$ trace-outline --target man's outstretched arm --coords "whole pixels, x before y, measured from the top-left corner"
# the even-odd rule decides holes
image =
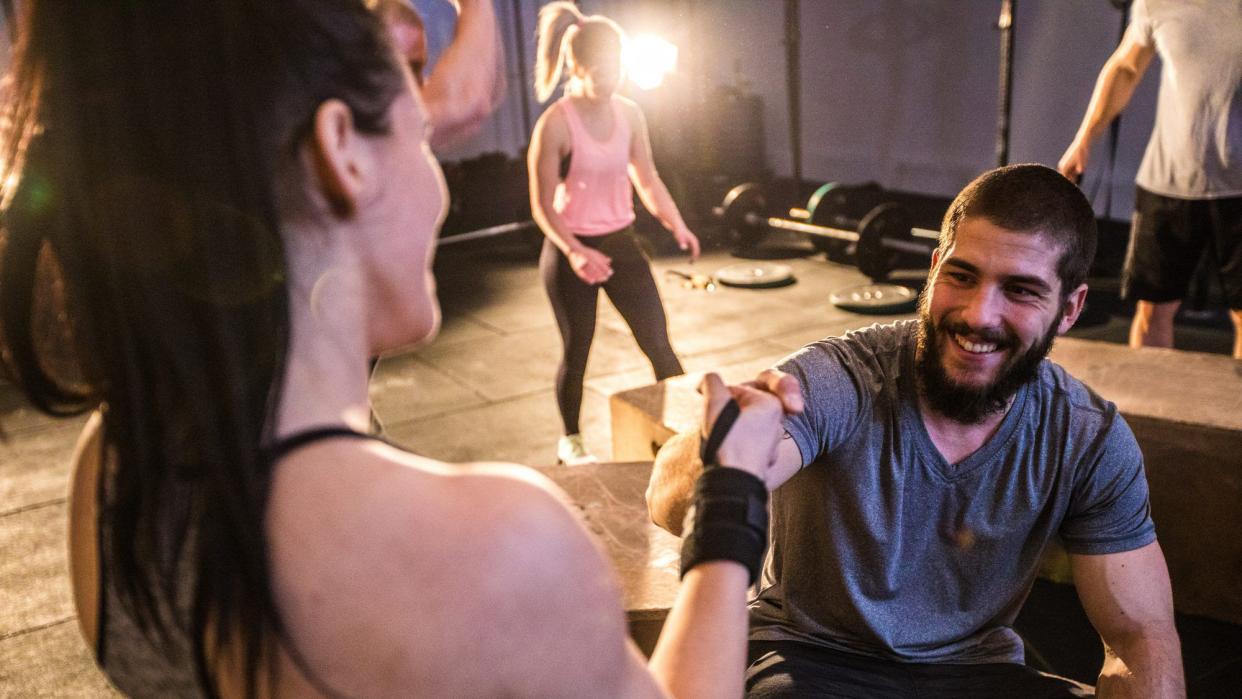
[[[1099,677],[1097,689],[1098,697],[1148,697],[1171,698],[1186,697],[1179,638],[1175,629],[1170,583],[1164,556],[1158,543],[1154,542],[1142,548],[1122,553],[1098,555],[1071,554],[1070,558],[1077,591],[1090,620],[1101,636],[1105,646],[1105,661]]]

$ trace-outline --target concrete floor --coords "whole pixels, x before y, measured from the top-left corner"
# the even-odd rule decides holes
[[[420,454],[451,461],[486,459],[551,465],[560,427],[551,385],[559,355],[559,337],[536,270],[534,248],[518,239],[443,248],[437,266],[444,312],[443,332],[432,345],[383,359],[373,383],[373,402],[390,438]],[[73,443],[84,419],[52,420],[28,408],[9,385],[0,383],[0,424],[8,438],[0,443],[0,611],[0,696],[107,696],[112,692],[96,671],[78,634],[66,578],[65,533],[67,467]],[[686,289],[664,273],[668,269],[690,270],[682,258],[661,257],[654,265],[669,316],[671,338],[687,370],[721,369],[728,379],[741,380],[809,341],[895,316],[861,316],[833,308],[826,299],[832,290],[867,281],[857,270],[814,258],[786,260],[799,280],[794,286],[762,290],[721,288],[713,292]],[[588,370],[581,422],[587,446],[602,459],[610,458],[607,396],[618,390],[652,382],[652,372],[616,311],[601,302],[597,334]],[[1104,315],[1082,335],[1118,341],[1124,338],[1125,318]],[[1228,328],[1210,327],[1194,343],[1197,350],[1228,351]],[[722,252],[711,252],[694,269],[709,272],[739,261]]]

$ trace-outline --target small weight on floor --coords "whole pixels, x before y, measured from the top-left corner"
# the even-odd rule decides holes
[[[889,284],[868,284],[845,288],[831,294],[829,302],[843,310],[864,314],[892,315],[913,310],[917,302],[917,295],[914,290],[904,286]]]
[[[771,262],[755,261],[730,265],[722,268],[715,273],[715,279],[720,283],[726,286],[748,288],[773,288],[791,285],[796,281],[791,268],[787,265]]]

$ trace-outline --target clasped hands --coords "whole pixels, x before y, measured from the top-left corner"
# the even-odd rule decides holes
[[[799,383],[795,377],[773,369],[762,371],[754,380],[737,385],[727,385],[718,374],[710,372],[705,375],[697,388],[704,398],[704,408],[700,435],[705,438],[730,399],[737,401],[741,412],[716,452],[718,465],[736,468],[749,472],[768,483],[767,476],[776,459],[778,445],[784,433],[783,418],[787,415],[801,413],[803,409],[803,400]]]

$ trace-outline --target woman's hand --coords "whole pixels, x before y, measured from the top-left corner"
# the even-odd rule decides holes
[[[686,227],[683,226],[672,233],[680,249],[684,251],[688,251],[692,262],[698,259],[700,252],[700,244],[697,236]]]
[[[573,272],[583,281],[592,285],[605,283],[612,275],[611,260],[608,256],[597,250],[583,246],[568,251],[567,257]]]
[[[783,424],[784,410],[781,399],[772,393],[749,386],[727,386],[717,373],[706,373],[699,387],[705,401],[702,434],[708,435],[717,418],[730,399],[736,400],[741,412],[716,452],[718,465],[744,470],[766,481],[765,475],[776,458],[777,447],[784,433]]]

